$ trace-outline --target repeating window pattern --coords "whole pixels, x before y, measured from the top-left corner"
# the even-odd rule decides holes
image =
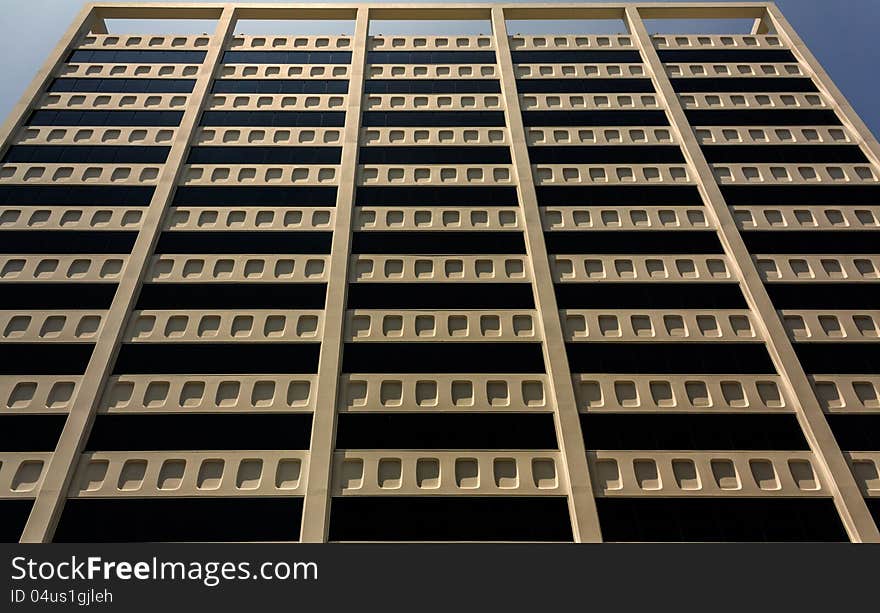
[[[495,33],[488,36],[369,36],[362,6],[354,36],[243,36],[232,33],[233,6],[217,9],[222,27],[212,37],[87,34],[70,41],[4,142],[0,181],[0,505],[3,539],[74,541],[203,540],[466,541],[879,540],[880,380],[875,352],[880,333],[877,147],[771,7],[751,35],[648,35],[634,5],[620,10],[629,31],[616,35],[507,35],[502,5],[486,6]],[[74,407],[96,413],[86,430],[65,419]],[[244,518],[230,529],[203,518],[218,516]]]

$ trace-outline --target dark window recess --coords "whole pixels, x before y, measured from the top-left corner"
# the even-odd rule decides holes
[[[382,497],[334,497],[331,503],[329,540],[335,541],[572,541],[571,525],[566,500],[561,497],[468,497],[419,497],[386,496]]]
[[[135,308],[140,309],[312,309],[323,309],[325,305],[326,284],[320,283],[151,283],[143,285]]]
[[[275,127],[344,127],[345,111],[204,111],[202,115],[200,125],[204,126]]]
[[[495,51],[366,51],[366,63],[372,64],[496,64]]]
[[[362,115],[363,127],[450,127],[477,126],[500,127],[505,125],[504,113],[500,111],[365,111]]]
[[[656,50],[662,62],[667,63],[690,62],[704,62],[708,63],[717,62],[758,63],[762,62],[783,63],[797,63],[797,60],[789,50],[781,49],[746,49],[724,48],[702,48],[698,49],[678,49]]]
[[[310,94],[347,94],[349,82],[345,80],[336,80],[304,79],[300,80],[290,79],[218,79],[213,82],[212,93],[247,93],[270,94],[287,94],[291,93]]]
[[[5,345],[3,349],[3,358],[0,362],[0,375],[79,375],[84,373],[88,364],[93,348],[92,344],[19,343]]]
[[[82,92],[111,93],[191,93],[194,87],[195,80],[189,79],[180,79],[118,78],[56,78],[47,91],[54,92]]]
[[[880,415],[874,414],[830,414],[826,417],[839,446],[843,451],[873,451],[880,450]]]
[[[625,185],[621,186],[535,186],[539,206],[580,206],[603,205],[618,206],[641,205],[669,205],[702,206],[703,202],[696,186],[684,185]]]
[[[874,283],[818,283],[799,284],[795,283],[767,283],[766,288],[776,309],[877,309],[880,304],[880,286]]]
[[[331,207],[335,206],[337,189],[335,186],[249,186],[216,187],[212,186],[182,186],[177,188],[174,198],[174,206],[198,206],[202,205],[223,206],[320,206]]]
[[[59,543],[200,542],[298,541],[300,535],[303,498],[286,497],[282,498],[201,498],[106,499],[67,499],[53,541]]]
[[[617,253],[634,254],[719,254],[719,258],[724,251],[715,231],[639,231],[589,230],[587,231],[562,231],[544,232],[548,252],[554,254],[613,254]]]
[[[183,115],[183,111],[134,110],[36,110],[31,114],[26,123],[32,126],[56,125],[67,126],[179,126]]]
[[[450,449],[556,449],[557,445],[553,417],[551,413],[453,413],[437,414],[415,413],[343,413],[338,416],[336,447],[340,449]]]
[[[220,62],[230,64],[242,63],[250,64],[349,64],[351,60],[351,52],[345,51],[288,51],[275,50],[271,51],[225,51]]]
[[[678,93],[707,92],[719,93],[724,92],[817,92],[817,89],[811,78],[779,77],[724,77],[720,78],[704,77],[670,79],[673,87]]]
[[[801,451],[809,448],[794,414],[767,414],[755,415],[733,414],[655,414],[594,413],[579,415],[586,448],[590,450],[771,450]]]
[[[92,428],[85,449],[91,451],[180,450],[238,450],[242,449],[267,450],[298,450],[309,449],[312,415],[303,413],[268,414],[144,414],[98,415]]]
[[[54,451],[66,420],[66,415],[0,415],[0,452],[49,452]]]
[[[633,145],[589,146],[562,146],[554,145],[529,147],[528,152],[531,163],[536,164],[540,163],[555,164],[568,163],[601,164],[624,163],[684,163],[685,159],[678,146]]]
[[[34,501],[31,499],[8,499],[6,500],[0,500],[0,543],[18,543],[20,539],[25,526],[29,518]]]
[[[500,84],[498,80],[492,79],[450,79],[369,79],[364,81],[364,94],[390,94],[407,93],[411,94],[500,93]]]
[[[3,290],[0,294],[0,309],[45,310],[90,309],[108,309],[116,292],[116,284],[110,283],[3,283]]]
[[[534,309],[534,304],[531,283],[462,283],[353,283],[348,286],[348,307],[354,309],[394,309],[398,308],[417,309]]]
[[[711,163],[758,163],[762,162],[795,163],[822,163],[826,162],[847,163],[869,163],[859,145],[819,145],[815,144],[799,145],[792,144],[780,145],[773,145],[713,145],[703,146],[702,151],[707,161]]]
[[[132,250],[138,232],[114,231],[78,230],[0,230],[0,253],[19,254],[127,254]]]
[[[742,344],[726,343],[633,343],[626,342],[606,343],[579,343],[566,343],[566,348],[571,370],[575,373],[646,373],[669,374],[775,374],[776,371],[764,345],[759,343]]]
[[[541,343],[523,342],[493,343],[464,343],[432,342],[410,343],[393,342],[387,343],[364,343],[346,342],[343,357],[343,371],[353,373],[454,373],[459,372],[482,373],[545,373]]]
[[[522,233],[518,232],[491,231],[477,232],[467,231],[463,232],[449,231],[415,231],[411,232],[393,231],[363,231],[354,233],[352,248],[352,252],[358,254],[526,254],[525,245]]]
[[[638,51],[618,50],[531,50],[529,51],[511,51],[512,63],[637,63],[643,62]]]
[[[187,163],[194,164],[339,164],[341,159],[341,147],[253,146],[199,146],[190,148]]]
[[[76,49],[69,54],[67,63],[118,63],[122,64],[133,63],[203,63],[206,51],[182,50],[134,50],[130,49],[109,50]]]
[[[848,538],[831,499],[813,498],[650,498],[600,498],[596,500],[603,540],[613,542],[845,542]]]
[[[0,204],[17,205],[31,205],[118,206],[149,206],[155,188],[151,186],[79,185],[47,186],[39,185],[0,185]]]
[[[361,186],[355,191],[356,205],[365,206],[505,206],[517,206],[518,202],[516,188],[504,186],[473,187],[469,186],[431,187],[409,186]]]
[[[369,146],[360,148],[359,152],[358,163],[363,164],[511,164],[510,148],[503,146]]]
[[[685,113],[690,124],[694,126],[713,125],[818,125],[840,125],[840,121],[834,111],[825,109],[794,109],[778,108],[756,110],[746,109],[686,110]]]
[[[160,164],[165,163],[170,147],[161,146],[146,146],[68,145],[17,145],[9,148],[2,162],[45,163],[129,163]]]
[[[805,371],[809,374],[817,373],[826,374],[880,374],[880,346],[874,343],[828,343],[795,343],[794,348]]]
[[[771,254],[825,254],[829,253],[872,254],[880,252],[880,231],[871,230],[861,231],[786,230],[781,232],[767,231],[745,231],[741,234],[748,249],[751,253]]]
[[[868,498],[870,499],[866,499],[866,503],[873,518],[876,524],[880,525],[880,499],[875,498],[873,499]]]
[[[628,126],[634,125],[645,126],[669,126],[665,112],[661,110],[616,110],[553,111],[522,111],[522,118],[525,126]]]
[[[639,78],[598,78],[576,79],[549,79],[538,78],[534,79],[517,79],[516,86],[520,94],[533,93],[647,93],[655,91],[651,79]]]
[[[770,206],[793,205],[850,205],[855,204],[874,205],[880,202],[880,185],[786,185],[723,185],[721,190],[727,204],[731,206],[742,205],[757,205]]]
[[[331,254],[332,232],[314,231],[300,232],[266,231],[262,232],[234,231],[218,231],[214,232],[196,231],[165,231],[160,236],[155,252],[159,254],[172,253],[219,254]]]
[[[206,374],[317,373],[320,343],[262,343],[192,344],[165,343],[161,344],[122,344],[114,368],[114,374],[157,374],[172,373],[189,374],[193,373]]]
[[[747,304],[737,283],[665,283],[563,283],[555,285],[555,292],[559,308],[586,309],[727,309],[747,308]]]

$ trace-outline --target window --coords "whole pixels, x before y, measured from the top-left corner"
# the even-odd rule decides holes
[[[115,206],[149,206],[155,187],[148,186],[84,185],[0,185],[0,204],[23,205],[61,205],[90,206],[96,205]]]
[[[173,203],[178,206],[197,205],[225,206],[335,206],[337,188],[333,186],[266,186],[247,185],[226,187],[208,186],[182,186],[177,188]]]
[[[130,49],[106,50],[76,49],[68,56],[67,63],[202,63],[207,53],[203,51],[185,50],[136,50]]]
[[[347,94],[349,82],[345,80],[316,80],[272,79],[220,79],[213,82],[212,93],[244,93],[277,94],[297,93],[306,94]]]
[[[116,146],[94,145],[18,145],[10,147],[2,162],[39,163],[127,163],[162,164],[166,160],[170,147],[157,146]]]
[[[360,164],[510,164],[511,160],[509,148],[504,146],[370,146],[360,148],[358,160]]]
[[[33,126],[51,125],[74,126],[178,126],[183,118],[183,111],[121,110],[108,111],[100,110],[35,110],[26,123]]]
[[[389,80],[383,79],[365,80],[364,87],[365,94],[395,94],[399,93],[420,94],[480,93],[500,93],[500,86],[498,81],[493,79],[445,79],[441,80],[427,79],[395,79]]]
[[[525,126],[667,126],[668,122],[665,112],[661,110],[589,110],[585,111],[522,111],[522,118]]]
[[[349,64],[351,60],[351,52],[343,51],[288,51],[277,50],[273,51],[225,51],[221,62],[229,64],[237,63],[270,64]]]
[[[730,62],[753,63],[763,62],[780,63],[796,63],[797,61],[793,54],[788,50],[778,49],[761,49],[702,48],[698,49],[669,49],[657,50],[660,60],[666,63],[691,62]]]
[[[364,111],[363,116],[363,126],[368,127],[401,127],[414,126],[435,127],[458,126],[505,126],[504,112],[500,111],[392,111],[388,112],[380,111]]]
[[[345,111],[206,111],[202,114],[201,125],[206,126],[242,126],[301,127],[344,127]]]
[[[685,159],[678,146],[659,145],[596,145],[576,146],[554,145],[552,146],[537,146],[528,148],[529,158],[533,164],[552,164],[575,163],[579,164],[648,163],[684,163]]]
[[[456,64],[460,63],[477,64],[494,64],[496,60],[494,51],[426,51],[368,51],[366,55],[366,63],[371,64]]]
[[[192,147],[189,152],[187,163],[192,164],[339,164],[341,159],[341,147],[295,147],[231,146],[208,146]]]
[[[594,92],[607,93],[646,93],[655,91],[651,79],[631,78],[600,78],[578,79],[539,79],[517,79],[517,90],[521,93],[590,93]]]
[[[670,81],[677,92],[687,93],[694,92],[816,92],[818,91],[811,78],[779,77],[736,77],[716,78],[708,77],[706,78],[677,78]]]
[[[113,78],[56,78],[47,91],[54,92],[89,92],[112,93],[191,93],[196,80],[185,79]]]
[[[512,63],[641,63],[642,59],[638,51],[616,50],[542,50],[538,51],[531,50],[527,51],[511,51]]]

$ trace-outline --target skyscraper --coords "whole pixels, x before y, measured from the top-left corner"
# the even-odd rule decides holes
[[[0,527],[4,539],[16,541],[484,541],[879,540],[880,505],[880,248],[879,145],[773,4],[761,3],[412,5],[87,5],[3,127],[0,175]],[[369,35],[370,20],[485,20],[492,30],[482,35]],[[354,35],[236,35],[238,20],[351,20]],[[213,34],[108,34],[105,18],[213,19]],[[617,19],[623,28],[618,34],[517,35],[507,20]],[[645,19],[754,19],[751,34],[650,35]]]

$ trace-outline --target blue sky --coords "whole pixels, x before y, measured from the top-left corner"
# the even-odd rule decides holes
[[[778,0],[777,4],[876,136],[880,134],[880,104],[877,100],[880,89],[878,78],[880,63],[880,44],[876,41],[880,31],[880,0]],[[5,36],[0,37],[0,72],[3,76],[0,92],[0,117],[6,117],[61,35],[65,31],[83,3],[79,0],[3,0],[2,18]],[[373,32],[400,33],[407,27],[398,24],[375,24]],[[566,24],[548,22],[540,26],[547,32],[566,29]],[[343,33],[344,24],[330,24],[330,33]],[[511,24],[511,31],[529,33],[517,24]],[[473,24],[482,32],[484,24]]]

